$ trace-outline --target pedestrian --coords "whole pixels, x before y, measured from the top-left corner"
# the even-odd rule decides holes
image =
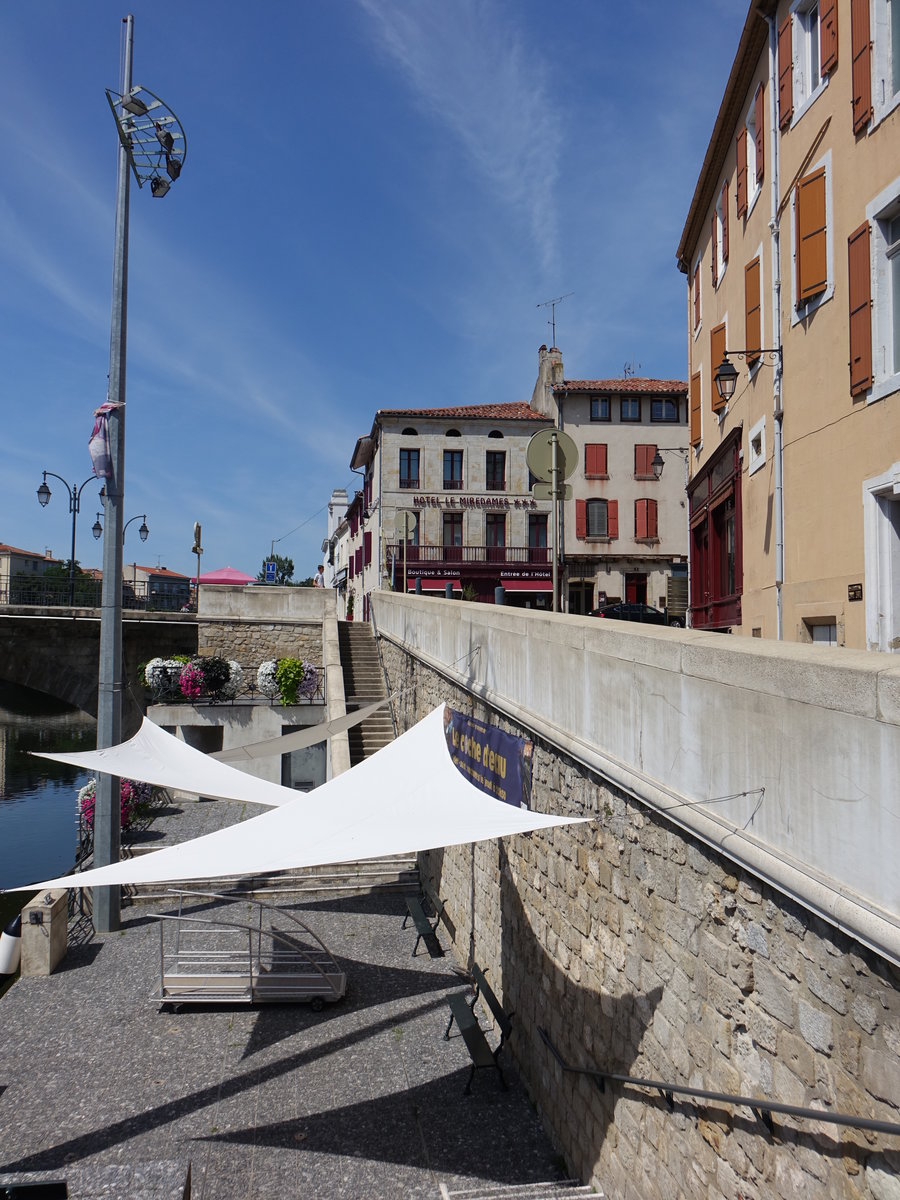
[[[319,588],[324,588],[324,577],[323,573],[324,569],[324,564],[319,564],[313,580],[313,586]]]

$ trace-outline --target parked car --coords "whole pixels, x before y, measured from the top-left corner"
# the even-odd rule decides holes
[[[633,621],[662,625],[668,625],[683,627],[684,619],[680,616],[669,617],[666,612],[646,604],[633,602],[620,602],[600,606],[592,611],[592,616],[610,619]]]

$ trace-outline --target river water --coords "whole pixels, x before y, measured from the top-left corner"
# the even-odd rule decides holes
[[[31,757],[28,751],[59,752],[94,749],[96,744],[96,721],[78,710],[69,708],[41,694],[0,681],[0,888],[14,887],[67,873],[74,863],[77,833],[77,792],[92,776],[78,768]]]

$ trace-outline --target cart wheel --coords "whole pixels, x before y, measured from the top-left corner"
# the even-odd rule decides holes
[[[324,1006],[324,1001],[319,997],[315,997],[311,1002],[311,1007],[314,1012],[319,1012],[323,1010]]]

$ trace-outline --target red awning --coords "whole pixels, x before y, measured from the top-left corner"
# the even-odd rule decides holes
[[[443,592],[446,584],[451,583],[455,589],[460,590],[461,587],[459,579],[427,578],[420,579],[422,590],[439,590]],[[410,591],[415,591],[416,579],[408,579],[407,584]]]
[[[535,580],[505,580],[501,579],[502,586],[508,591],[529,592],[552,592],[552,580],[545,580],[541,579]]]

